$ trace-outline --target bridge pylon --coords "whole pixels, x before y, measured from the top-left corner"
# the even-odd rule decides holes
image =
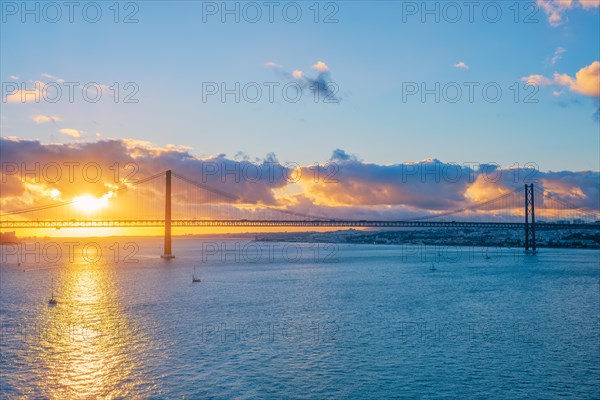
[[[525,184],[525,213],[524,236],[525,240],[524,242],[525,252],[531,254],[537,253],[536,237],[535,230],[535,210],[534,187],[533,183],[531,184]]]
[[[161,256],[161,258],[166,259],[171,259],[176,257],[172,253],[172,248],[171,225],[172,221],[171,214],[171,170],[167,170],[166,173],[165,204],[164,235],[164,252]]]

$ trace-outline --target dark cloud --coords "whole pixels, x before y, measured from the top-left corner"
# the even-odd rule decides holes
[[[538,170],[535,164],[513,168],[503,168],[493,163],[469,163],[463,164],[447,163],[434,159],[413,163],[381,165],[359,161],[356,157],[337,148],[331,158],[331,164],[318,167],[318,179],[314,178],[313,166],[304,168],[302,182],[305,196],[317,204],[341,207],[370,207],[370,212],[378,213],[383,212],[405,215],[409,212],[436,211],[446,211],[460,209],[491,200],[515,190],[522,189],[525,183],[533,183],[541,190],[553,198],[581,207],[600,210],[600,197],[599,193],[600,173],[596,171],[581,171],[543,172]],[[507,201],[503,207],[521,206],[520,202],[514,205]]]
[[[338,103],[341,99],[338,94],[339,90],[339,86],[331,80],[329,68],[324,62],[319,61],[312,66],[312,70],[316,71],[316,76],[312,77],[297,69],[291,73],[284,70],[282,66],[272,62],[264,64],[269,68],[273,69],[277,74],[287,80],[294,81],[304,90],[309,90],[319,102],[332,103]]]
[[[330,161],[357,161],[357,160],[356,156],[347,153],[343,150],[339,149],[335,149],[332,154]]]

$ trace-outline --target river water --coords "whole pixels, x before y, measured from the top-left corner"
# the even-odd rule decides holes
[[[412,246],[253,242],[243,239],[175,238],[173,260],[162,260],[160,238],[47,239],[2,247],[0,274],[0,397],[71,399],[104,398],[180,399],[225,398],[494,398],[600,398],[600,252],[589,250],[542,249],[536,256],[524,256],[519,249],[443,248]],[[47,305],[53,291],[59,303],[55,306]],[[201,282],[193,284],[194,264]]]

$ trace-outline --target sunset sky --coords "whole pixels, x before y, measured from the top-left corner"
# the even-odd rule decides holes
[[[457,11],[431,1],[433,14],[421,9],[423,2],[352,1],[333,3],[298,3],[302,14],[297,23],[288,22],[295,10],[282,14],[283,3],[273,11],[272,24],[266,7],[256,22],[247,21],[257,12],[238,2],[239,16],[223,13],[221,2],[153,2],[121,3],[118,17],[108,3],[102,3],[102,17],[95,23],[87,22],[78,8],[69,23],[67,9],[58,21],[50,23],[54,10],[40,10],[40,21],[18,9],[2,7],[0,77],[2,81],[1,120],[2,162],[97,161],[107,170],[114,163],[136,162],[138,179],[169,169],[197,177],[203,162],[232,163],[250,161],[259,164],[275,161],[308,171],[312,164],[332,162],[340,165],[339,184],[329,185],[304,179],[292,185],[282,180],[225,186],[229,192],[257,202],[313,212],[323,207],[339,207],[339,212],[375,216],[390,206],[397,216],[421,210],[447,210],[498,195],[523,184],[523,179],[482,182],[480,165],[492,164],[506,172],[517,166],[538,165],[541,185],[561,198],[591,209],[599,206],[600,2],[596,0],[522,2],[517,11],[512,2],[477,2],[470,21],[469,9],[458,1],[460,17],[453,21]],[[61,184],[30,185],[3,169],[2,211],[57,200],[70,201],[78,196],[112,190],[115,182],[105,179],[85,187]],[[473,172],[476,179],[447,183],[398,180],[401,169],[417,161],[427,165],[460,165],[465,176]],[[288,83],[302,89],[300,100],[291,103],[281,88]],[[64,89],[57,102],[48,101],[56,87]],[[96,102],[88,101],[98,87],[104,96]],[[221,97],[223,87],[234,91],[238,82],[241,91]],[[74,84],[74,100],[69,102],[66,85]],[[439,91],[422,96],[421,89],[435,90]],[[314,84],[321,89],[315,102]],[[256,86],[262,89],[262,97],[256,98]],[[268,84],[275,88],[270,100]],[[492,100],[498,87],[503,93]],[[22,88],[31,91],[23,98]]]

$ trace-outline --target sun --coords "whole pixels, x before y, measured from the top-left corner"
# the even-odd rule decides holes
[[[83,212],[92,213],[97,211],[108,206],[108,198],[112,197],[112,193],[110,193],[98,198],[88,194],[74,197],[73,200],[73,205],[78,209]]]

